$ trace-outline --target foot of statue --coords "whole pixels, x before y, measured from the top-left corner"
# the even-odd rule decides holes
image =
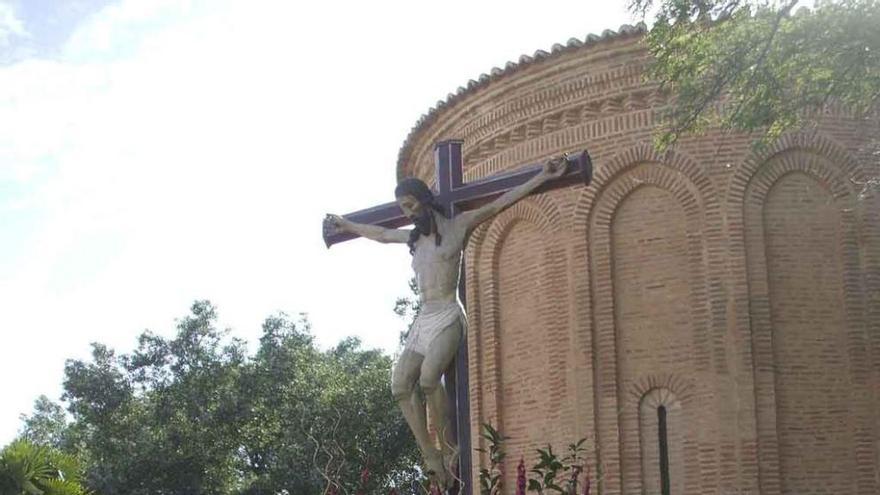
[[[426,469],[429,479],[435,483],[440,488],[441,492],[445,492],[451,485],[453,479],[445,461],[445,456],[438,450],[425,457]]]
[[[451,473],[457,475],[458,473],[457,471],[459,459],[459,450],[456,446],[455,448],[450,448],[444,449],[443,456],[443,461],[448,473]]]

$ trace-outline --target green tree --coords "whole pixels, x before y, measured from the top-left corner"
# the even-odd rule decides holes
[[[24,439],[19,439],[6,446],[0,453],[0,494],[7,495],[84,495],[88,493],[81,483],[81,469],[77,459],[50,447],[36,445]]]
[[[406,336],[416,319],[421,310],[421,298],[419,289],[415,277],[411,277],[407,284],[411,293],[407,296],[397,298],[393,311],[399,317],[407,321],[408,326],[406,332],[401,332],[399,340],[402,347]]]
[[[756,133],[759,143],[774,139],[784,132],[809,125],[818,111],[829,103],[840,105],[858,117],[875,109],[880,93],[880,4],[877,0],[818,0],[811,9],[801,8],[794,13],[798,0],[769,1],[724,0],[631,0],[630,10],[643,18],[654,12],[656,17],[646,41],[655,60],[648,75],[675,94],[675,102],[668,116],[667,124],[656,139],[661,148],[672,144],[684,133],[699,131],[710,125]]]
[[[21,419],[23,423],[19,437],[35,444],[61,448],[65,446],[67,439],[68,427],[67,416],[62,405],[52,401],[44,395],[40,395],[35,401],[32,415],[22,415]]]
[[[360,485],[363,468],[370,469],[364,488],[373,490],[416,480],[418,458],[415,444],[389,393],[391,358],[376,350],[364,350],[356,339],[347,339],[325,352],[315,345],[307,319],[292,320],[283,314],[267,318],[255,353],[249,355],[246,344],[216,327],[216,310],[207,300],[194,303],[191,314],[178,322],[176,335],[168,339],[147,331],[141,334],[134,352],[119,355],[102,344],[94,344],[90,360],[69,360],[65,368],[64,395],[72,420],[61,426],[56,408],[41,400],[23,430],[51,442],[53,438],[63,438],[62,447],[85,461],[87,485],[102,495],[191,494],[237,494],[322,493],[329,480],[349,490]]]
[[[245,380],[252,399],[248,406],[255,416],[245,431],[249,474],[253,479],[248,493],[273,494],[285,489],[291,493],[321,493],[328,484],[338,484],[347,489],[358,486],[362,469],[367,468],[371,474],[367,487],[371,490],[409,482],[417,476],[414,466],[418,464],[417,449],[406,425],[396,408],[389,391],[391,359],[379,351],[362,349],[358,339],[346,339],[330,350],[322,352],[313,344],[307,321],[293,322],[283,316],[266,319],[259,348]],[[299,476],[290,476],[295,470]]]
[[[81,436],[89,464],[88,477],[89,485],[102,494],[179,493],[233,493],[237,487],[236,464],[237,430],[247,418],[237,413],[238,397],[237,377],[245,361],[244,342],[225,338],[226,333],[215,328],[216,312],[209,303],[202,301],[193,305],[192,314],[180,320],[176,337],[167,340],[146,331],[140,336],[137,349],[131,354],[119,356],[103,345],[94,343],[91,362],[69,361],[65,367],[64,395]]]

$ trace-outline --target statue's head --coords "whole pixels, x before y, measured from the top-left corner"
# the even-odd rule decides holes
[[[434,196],[430,189],[422,180],[415,178],[406,178],[399,182],[395,190],[396,200],[404,215],[415,221],[420,218],[424,218],[429,212],[434,203]]]
[[[395,189],[396,201],[402,212],[413,221],[415,227],[411,233],[408,243],[411,253],[415,252],[415,244],[419,237],[436,233],[436,242],[438,246],[441,241],[441,237],[437,231],[436,222],[433,215],[433,210],[443,214],[443,208],[436,203],[433,193],[430,189],[422,180],[415,178],[407,178],[400,181]]]

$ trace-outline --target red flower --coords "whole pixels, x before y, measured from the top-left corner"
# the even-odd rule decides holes
[[[393,487],[390,490],[388,495],[399,495],[399,493],[397,489]]]
[[[521,460],[517,467],[516,495],[525,495],[526,491],[526,469],[524,463],[524,459],[521,458]]]
[[[370,474],[369,468],[368,467],[364,467],[361,473],[360,477],[360,481],[362,486],[367,484],[369,480]]]
[[[432,482],[430,486],[430,495],[442,495],[442,493],[439,488],[437,484]]]

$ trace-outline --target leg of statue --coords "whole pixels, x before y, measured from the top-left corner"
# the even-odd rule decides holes
[[[409,350],[404,350],[398,360],[392,372],[392,395],[398,404],[424,458],[429,469],[436,470],[439,453],[432,443],[428,432],[425,405],[419,396],[416,386],[419,380],[419,374],[424,359],[422,355]]]
[[[440,379],[444,371],[448,368],[456,353],[461,339],[461,322],[457,322],[445,329],[433,340],[422,363],[419,384],[426,398],[431,414],[432,423],[438,435],[443,453],[446,458],[446,466],[442,477],[438,476],[438,482],[442,488],[447,488],[451,481],[451,476],[448,470],[452,468],[451,463],[457,455],[457,439],[454,435],[449,410],[449,403],[445,387]]]

